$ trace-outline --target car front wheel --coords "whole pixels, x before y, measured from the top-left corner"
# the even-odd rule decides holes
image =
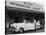
[[[22,29],[21,27],[19,30],[19,33],[23,33],[24,31],[23,27]]]

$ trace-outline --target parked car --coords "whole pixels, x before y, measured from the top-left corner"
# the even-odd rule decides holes
[[[27,23],[15,23],[11,24],[11,28],[12,27],[15,29],[13,31],[19,32],[23,32],[29,30],[36,30],[36,28],[40,28],[40,23],[37,22],[37,23],[32,22],[34,23],[29,22]]]

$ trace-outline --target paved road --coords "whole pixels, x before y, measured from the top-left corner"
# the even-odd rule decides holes
[[[40,29],[35,31],[29,30],[31,31],[26,31],[23,33],[33,33],[44,32],[44,29]],[[21,34],[19,32],[7,31],[6,34]]]

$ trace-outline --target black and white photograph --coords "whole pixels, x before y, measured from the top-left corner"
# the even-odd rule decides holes
[[[29,2],[25,1],[19,1],[9,0],[5,0],[5,34],[17,34],[30,33],[36,33],[45,32],[45,12],[43,6],[38,4],[34,2],[31,2],[27,1]]]

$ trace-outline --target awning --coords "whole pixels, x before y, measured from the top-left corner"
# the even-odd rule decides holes
[[[31,11],[31,10],[35,12],[35,11],[44,12],[43,8],[39,5],[33,4],[31,2],[27,2],[17,1],[14,2],[8,1],[6,3],[6,7],[10,9],[18,10],[27,11]]]

